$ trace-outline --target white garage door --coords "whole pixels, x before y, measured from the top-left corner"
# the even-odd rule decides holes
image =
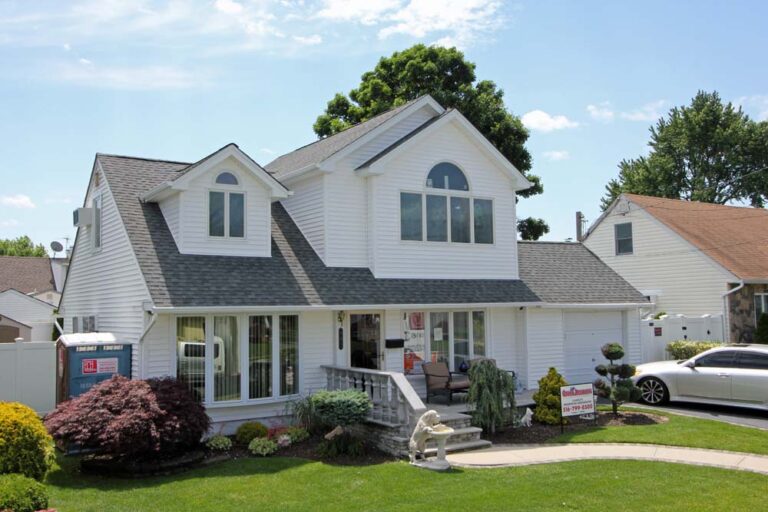
[[[598,377],[594,370],[595,365],[605,362],[599,348],[606,343],[611,342],[622,343],[622,312],[598,311],[593,312],[565,312],[564,317],[565,343],[565,368],[564,377],[570,383],[583,383],[592,382]]]

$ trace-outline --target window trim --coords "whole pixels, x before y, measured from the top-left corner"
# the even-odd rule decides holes
[[[225,188],[220,190],[219,186],[206,189],[206,236],[210,241],[225,240],[237,242],[248,240],[248,227],[247,220],[248,204],[247,193],[243,190],[239,188],[235,190]],[[211,235],[210,230],[210,220],[211,206],[210,201],[212,192],[224,193],[224,236],[219,236]],[[230,194],[241,194],[243,197],[243,237],[234,237],[230,236]],[[232,185],[228,187],[236,187]]]
[[[241,186],[240,182],[241,180],[240,176],[236,173],[228,169],[222,169],[217,172],[213,180],[213,186],[216,187],[220,186],[225,187],[239,187]],[[223,174],[229,174],[233,176],[236,182],[235,184],[220,183],[216,180]]]
[[[763,314],[768,314],[768,292],[759,292],[754,294],[753,299],[754,317],[755,327],[757,327],[758,320],[756,304],[755,304],[757,297],[761,297],[762,306],[763,310]]]
[[[172,354],[173,377],[178,378],[178,362],[177,319],[184,317],[203,317],[205,321],[205,344],[206,348],[205,369],[205,400],[202,404],[208,409],[259,404],[277,403],[294,400],[301,395],[304,384],[302,343],[303,321],[301,312],[295,311],[272,311],[241,313],[231,313],[224,311],[213,314],[180,314],[171,316],[171,326],[170,341],[173,345]],[[213,318],[224,316],[233,316],[237,318],[240,361],[240,399],[236,399],[224,401],[214,401],[213,375],[214,377],[213,357],[214,351]],[[249,368],[248,339],[249,331],[248,320],[250,316],[270,316],[274,323],[272,329],[272,393],[269,397],[250,399],[248,390]],[[279,320],[280,316],[298,316],[297,363],[298,378],[296,394],[280,395],[280,379],[281,379],[279,354],[280,344],[280,331]]]
[[[632,221],[614,224],[614,237],[615,255],[618,256],[630,255],[634,254],[634,231],[632,227]],[[618,228],[621,226],[630,225],[630,238],[619,238],[618,233]],[[619,241],[628,239],[631,243],[631,250],[627,252],[619,252]]]

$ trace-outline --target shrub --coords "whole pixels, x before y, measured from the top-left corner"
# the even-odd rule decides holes
[[[314,408],[314,404],[311,396],[306,396],[288,403],[287,408],[289,413],[293,418],[296,424],[310,432],[318,433],[322,430],[323,426]]]
[[[762,313],[758,319],[753,339],[754,343],[768,344],[768,313]]]
[[[289,447],[292,443],[290,436],[286,434],[281,434],[283,435],[278,436],[276,442],[276,443],[279,448],[285,448]]]
[[[476,362],[469,368],[470,387],[467,400],[475,407],[472,413],[473,423],[487,431],[494,433],[499,428],[514,420],[515,400],[514,392],[515,388],[514,377],[504,370],[498,369],[492,360],[485,359]]]
[[[268,435],[268,428],[259,422],[251,421],[253,422],[245,422],[238,427],[236,431],[235,438],[237,443],[244,446],[248,446],[251,441],[257,438],[266,438]]]
[[[617,364],[613,362],[624,358],[624,350],[621,344],[615,343],[607,343],[601,349],[603,356],[610,361],[608,365],[601,364],[595,367],[595,371],[602,377],[609,377],[609,382],[603,379],[597,379],[594,383],[598,395],[611,400],[613,414],[618,417],[618,409],[624,402],[639,400],[641,392],[639,388],[635,386],[631,379],[635,372],[635,366],[627,364]]]
[[[317,446],[317,451],[320,456],[331,458],[341,455],[348,455],[354,457],[360,456],[366,454],[366,445],[364,441],[351,433],[346,431],[330,439],[325,439]]]
[[[270,455],[277,451],[278,447],[277,443],[264,437],[256,437],[250,441],[248,445],[248,449],[253,455],[257,455],[265,457]]]
[[[231,449],[233,444],[231,440],[227,437],[223,435],[215,435],[210,437],[206,443],[206,446],[209,450],[222,452],[227,451]]]
[[[98,384],[82,395],[59,405],[45,420],[45,425],[55,440],[76,444],[100,454],[109,455],[117,458],[134,457],[138,458],[176,453],[197,446],[210,426],[210,419],[201,404],[183,383],[171,378],[140,380],[130,380],[122,376],[115,376]]]
[[[671,342],[667,345],[666,349],[672,359],[679,360],[689,359],[705,351],[715,347],[721,346],[720,342],[704,341],[679,340]]]
[[[536,404],[533,417],[535,420],[543,423],[555,425],[560,424],[562,416],[560,396],[560,387],[568,385],[565,379],[559,374],[555,368],[550,368],[547,374],[538,381],[539,390],[533,395],[533,399]]]
[[[19,474],[8,474],[4,475],[0,475],[0,510],[12,512],[34,512],[48,507],[48,496],[44,485],[32,479]]]
[[[0,474],[9,473],[18,473],[31,478],[41,480],[50,468],[54,459],[52,439],[45,429],[41,420],[32,409],[22,404],[14,402],[0,402]]]
[[[284,433],[289,436],[292,444],[300,443],[308,439],[310,436],[309,432],[305,429],[298,427],[289,427]]]
[[[340,426],[344,427],[362,423],[366,418],[372,406],[368,397],[364,392],[348,389],[349,390],[320,391],[312,395],[311,398],[314,410],[322,423],[328,426]]]

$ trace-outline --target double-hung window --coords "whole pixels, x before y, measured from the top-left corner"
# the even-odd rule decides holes
[[[768,314],[768,293],[760,293],[754,295],[755,315],[755,324],[756,326],[762,314]]]
[[[493,200],[472,197],[468,181],[463,172],[454,164],[444,162],[435,166],[428,175],[424,192],[401,192],[400,199],[401,240],[412,241],[494,244]]]
[[[615,224],[615,245],[616,255],[633,254],[633,247],[632,224],[630,223]]]
[[[217,188],[223,185],[222,189],[210,190],[208,199],[209,211],[209,237],[245,238],[245,195],[243,192],[227,190],[231,187],[237,187],[239,183],[233,174],[225,171],[219,174],[215,181]]]

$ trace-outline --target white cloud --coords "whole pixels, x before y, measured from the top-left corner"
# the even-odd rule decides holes
[[[756,113],[757,120],[762,121],[768,120],[768,94],[766,95],[760,95],[744,96],[737,98],[734,102],[736,105],[741,106],[743,110]]]
[[[0,227],[8,228],[11,227],[16,227],[20,224],[18,220],[14,219],[8,219],[0,221]]]
[[[666,104],[666,100],[658,100],[647,104],[646,104],[639,108],[631,111],[621,113],[622,118],[633,121],[643,121],[647,122],[656,120],[663,116],[661,109]]]
[[[551,151],[547,151],[543,153],[545,158],[551,161],[561,161],[569,159],[570,155],[568,151],[564,150],[555,150]]]
[[[66,51],[70,51],[71,49],[71,45],[67,43],[66,42],[63,46],[63,49]]]
[[[92,87],[134,90],[182,89],[207,85],[205,77],[197,73],[193,73],[173,67],[163,66],[105,67],[90,65],[80,65],[76,66],[67,64],[60,66],[57,79],[79,85]]]
[[[29,196],[22,194],[12,195],[0,196],[0,204],[11,207],[18,208],[27,209],[31,209],[36,207],[35,205]]]
[[[612,110],[610,102],[606,101],[598,104],[593,104],[587,105],[586,109],[592,119],[604,122],[609,122],[613,120],[616,113]]]
[[[243,10],[243,5],[239,3],[232,0],[216,0],[214,5],[216,9],[224,13],[229,14],[240,14]]]
[[[317,17],[334,21],[357,22],[366,25],[374,25],[380,22],[384,16],[401,7],[402,0],[324,0],[322,8],[316,13]]]
[[[309,36],[293,36],[293,39],[297,42],[303,45],[312,46],[321,44],[323,40],[321,36],[316,34]]]
[[[533,110],[523,115],[521,119],[524,125],[528,128],[535,131],[548,132],[565,129],[578,127],[578,123],[569,119],[563,115],[551,115],[541,110]]]
[[[77,59],[79,63],[85,65],[90,65],[94,63],[88,59],[84,58]]]
[[[276,154],[276,151],[270,148],[263,147],[265,148],[259,148],[259,152],[269,155],[273,155]]]

